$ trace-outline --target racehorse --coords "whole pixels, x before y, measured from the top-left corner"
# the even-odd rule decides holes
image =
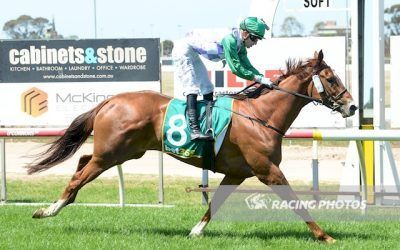
[[[290,185],[279,167],[282,157],[281,152],[282,140],[286,132],[303,107],[310,102],[319,102],[346,117],[353,115],[357,109],[350,94],[340,79],[323,59],[323,52],[319,51],[311,58],[305,61],[287,60],[287,70],[274,83],[274,88],[261,94],[256,98],[234,99],[232,109],[233,115],[221,148],[215,159],[216,171],[225,175],[219,186],[231,185],[238,186],[247,178],[255,176],[263,183],[272,187],[276,185]],[[81,156],[77,169],[58,201],[45,208],[41,208],[35,211],[32,218],[43,218],[57,215],[62,208],[74,201],[79,190],[106,170],[125,161],[142,157],[148,149],[162,151],[162,132],[163,120],[170,97],[150,91],[135,92],[118,94],[104,101],[91,110],[78,116],[65,131],[64,135],[54,141],[46,151],[39,155],[37,161],[28,166],[28,174],[46,170],[72,156],[93,131],[93,154]],[[194,237],[202,234],[211,217],[210,207],[217,209],[230,194],[218,188],[215,193],[207,211],[198,224],[193,227],[189,235]],[[293,210],[301,217],[318,240],[330,243],[336,241],[321,229],[311,217],[306,209]],[[183,159],[173,156],[179,160],[197,167],[202,167],[202,158]],[[286,193],[277,193],[283,200],[297,200],[296,195],[290,187]]]

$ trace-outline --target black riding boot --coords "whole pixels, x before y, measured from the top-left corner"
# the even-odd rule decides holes
[[[187,95],[187,110],[189,122],[189,126],[191,131],[191,140],[213,140],[212,136],[201,133],[198,121],[197,112],[197,95],[195,94],[191,94]]]

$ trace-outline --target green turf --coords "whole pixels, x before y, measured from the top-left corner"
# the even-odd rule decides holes
[[[185,193],[184,188],[188,186],[193,187],[198,184],[199,179],[166,178],[166,203],[176,205],[172,208],[102,207],[69,206],[63,209],[58,216],[40,220],[30,218],[36,207],[16,206],[0,206],[0,249],[266,249],[323,249],[327,248],[340,249],[394,249],[399,247],[400,229],[400,222],[321,222],[320,225],[330,234],[338,240],[336,244],[329,246],[316,242],[303,222],[234,222],[212,221],[205,232],[204,237],[197,239],[187,239],[190,229],[199,221],[206,208],[200,204],[200,193]],[[50,177],[22,180],[8,180],[9,199],[15,201],[42,201],[47,202],[55,200],[67,182],[68,178]],[[150,176],[126,176],[127,201],[131,203],[157,203],[157,178]],[[98,179],[80,191],[77,202],[118,202],[117,179]]]

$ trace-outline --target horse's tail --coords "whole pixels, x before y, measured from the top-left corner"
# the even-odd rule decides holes
[[[30,165],[27,166],[28,170],[27,169],[28,174],[31,174],[44,171],[64,161],[72,156],[81,146],[84,143],[91,133],[93,131],[94,119],[98,112],[109,100],[105,100],[97,106],[91,110],[76,117],[70,125],[62,136],[50,144],[50,147],[45,151],[35,156],[38,160],[38,162],[34,162]]]

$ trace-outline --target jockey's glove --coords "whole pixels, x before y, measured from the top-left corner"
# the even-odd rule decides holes
[[[267,88],[271,89],[273,88],[273,84],[271,80],[268,78],[263,77],[259,75],[256,75],[254,80],[259,83],[266,85]]]

